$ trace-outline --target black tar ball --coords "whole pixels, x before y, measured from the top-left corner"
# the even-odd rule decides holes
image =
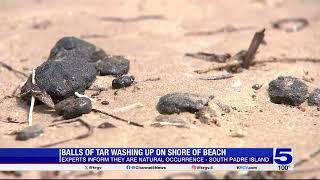
[[[308,91],[308,86],[302,81],[297,78],[289,76],[281,76],[276,79],[270,82],[269,85],[268,91],[271,102],[278,104],[285,104],[295,106],[297,106],[301,104],[307,99]]]
[[[134,76],[122,76],[118,78],[117,78],[112,81],[112,86],[114,89],[118,89],[127,87],[132,86],[130,85],[134,82],[135,78]]]
[[[106,55],[102,49],[98,48],[92,44],[83,40],[72,37],[65,37],[60,39],[51,50],[49,59],[40,66],[36,68],[35,74],[35,78],[37,86],[42,90],[46,91],[50,96],[54,100],[61,100],[74,95],[75,91],[81,93],[92,84],[96,77],[97,72],[95,68],[95,64],[90,62],[94,62],[103,59]],[[26,88],[22,88],[22,93],[26,93],[24,92],[30,89]],[[27,84],[31,82],[29,77],[29,79],[25,86],[28,87]]]
[[[308,101],[308,105],[313,106],[320,106],[320,89],[318,88],[314,90],[309,96]]]
[[[17,133],[16,140],[23,141],[33,138],[37,137],[38,136],[44,132],[44,127],[40,125],[36,124],[38,125],[29,126],[22,130]]]
[[[109,75],[116,76],[120,76],[128,73],[129,69],[129,60],[125,58],[122,56],[109,56],[104,59],[96,64],[96,68],[98,72],[99,72],[101,76]]]
[[[64,100],[60,102],[55,105],[55,110],[56,110],[58,114],[63,115],[64,119],[69,119],[81,116],[82,114],[86,114],[91,112],[92,108],[91,100],[88,98],[83,97],[79,98],[75,98],[71,97],[69,98]]]
[[[50,59],[56,58],[60,56],[64,56],[65,53],[70,53],[71,51],[75,51],[80,52],[85,56],[88,58],[85,58],[88,62],[93,63],[98,61],[104,59],[107,55],[104,50],[86,41],[79,39],[75,37],[63,37],[57,42],[50,52],[49,60]]]
[[[189,112],[193,113],[197,112],[203,108],[208,105],[208,103],[209,99],[195,94],[183,93],[170,93],[160,98],[156,108],[157,108],[158,112],[162,114],[170,114],[184,112]]]
[[[68,52],[56,59],[55,58],[51,59],[44,63],[36,69],[35,80],[36,78],[36,83],[40,88],[45,90],[53,99],[64,99],[72,95],[76,92],[82,92],[92,84],[96,77],[96,71],[93,65],[87,62],[85,58],[81,53],[73,52]]]

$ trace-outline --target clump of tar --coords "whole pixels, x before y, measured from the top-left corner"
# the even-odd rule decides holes
[[[289,76],[281,76],[276,79],[270,82],[269,85],[268,91],[271,102],[278,104],[285,104],[295,106],[297,106],[301,104],[307,99],[308,91],[308,86],[302,81],[297,78]]]
[[[188,112],[193,113],[197,112],[203,108],[208,105],[208,103],[209,99],[195,94],[184,93],[180,93],[176,92],[175,93],[171,93],[161,97],[156,107],[159,113],[164,114],[171,114],[183,112]]]
[[[119,77],[115,79],[112,81],[112,85],[113,89],[119,89],[131,86],[135,79],[135,77],[133,76],[122,76],[120,77]]]

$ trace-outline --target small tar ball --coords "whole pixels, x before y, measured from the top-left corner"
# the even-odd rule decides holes
[[[122,76],[118,78],[117,78],[112,81],[112,86],[114,89],[118,89],[128,87],[134,82],[135,78],[134,76]]]

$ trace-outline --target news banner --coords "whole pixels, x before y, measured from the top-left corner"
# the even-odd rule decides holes
[[[0,148],[0,171],[25,170],[39,170],[48,171],[53,170],[57,171],[64,170],[75,171],[88,170],[92,171],[125,170],[225,170],[276,171],[285,171],[293,169],[293,152],[291,148]]]

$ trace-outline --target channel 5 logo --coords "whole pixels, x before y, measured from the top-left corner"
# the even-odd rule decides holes
[[[293,161],[293,153],[291,148],[275,148],[274,155],[274,161],[276,164],[283,165],[291,164]]]

